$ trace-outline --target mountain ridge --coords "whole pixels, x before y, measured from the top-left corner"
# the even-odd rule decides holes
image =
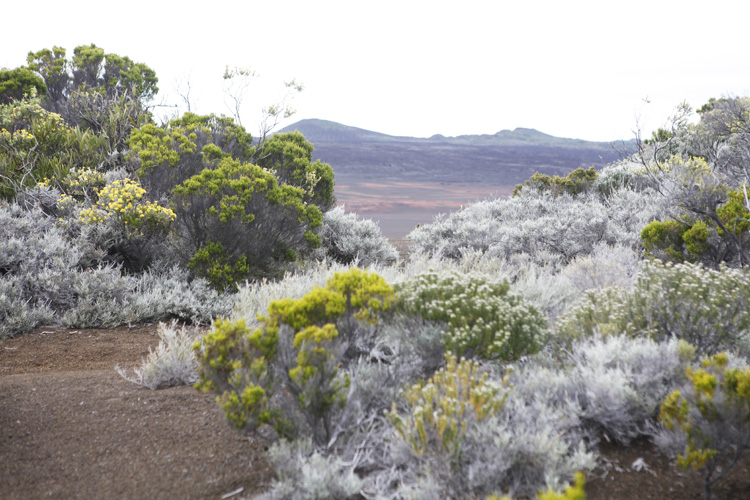
[[[439,134],[426,138],[422,138],[403,136],[395,136],[321,119],[304,119],[280,129],[277,133],[291,132],[298,130],[313,144],[321,142],[342,143],[373,142],[435,144],[446,144],[472,146],[480,147],[485,146],[544,146],[569,149],[612,150],[612,144],[621,143],[627,145],[630,141],[597,142],[580,139],[563,138],[550,135],[535,129],[519,127],[513,130],[505,129],[492,134],[474,134],[455,136],[446,136]]]

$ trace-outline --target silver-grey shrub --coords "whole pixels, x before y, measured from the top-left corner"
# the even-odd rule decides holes
[[[77,328],[115,326],[121,324],[163,320],[175,317],[198,323],[210,323],[214,317],[227,314],[232,307],[228,299],[209,289],[204,280],[188,281],[186,273],[173,268],[158,266],[141,275],[124,275],[119,266],[105,262],[85,231],[72,230],[65,222],[54,218],[37,208],[26,209],[16,204],[1,203],[0,208],[0,337],[11,337],[28,331],[42,324],[56,324]]]
[[[538,399],[570,416],[580,419],[579,430],[589,441],[595,442],[602,437],[625,444],[642,435],[649,435],[653,432],[659,405],[680,377],[681,358],[679,340],[658,343],[650,339],[620,336],[590,338],[574,344],[562,362],[554,360],[548,353],[528,362],[513,373],[511,379],[515,389],[513,395],[524,401]]]
[[[415,229],[409,236],[414,242],[416,250],[456,260],[469,248],[506,260],[516,254],[528,254],[539,265],[550,264],[550,254],[563,265],[578,256],[590,254],[597,244],[619,245],[636,248],[640,245],[640,230],[659,215],[668,201],[649,187],[634,189],[623,183],[624,187],[604,193],[596,190],[573,196],[567,194],[557,195],[531,188],[525,189],[518,196],[482,201],[468,206],[447,216],[438,217],[431,223]],[[602,175],[610,170],[604,168]]]
[[[149,355],[143,359],[141,366],[133,369],[133,374],[129,375],[127,370],[118,366],[115,368],[122,377],[132,382],[150,389],[157,389],[181,385],[193,385],[197,380],[197,369],[198,365],[192,345],[201,334],[201,330],[195,327],[189,328],[184,326],[178,327],[177,322],[173,320],[170,324],[160,323],[158,327],[158,335],[160,340],[156,350],[149,349]]]
[[[321,239],[321,248],[328,257],[344,264],[357,263],[358,266],[367,267],[375,263],[386,265],[396,261],[398,257],[398,252],[382,234],[379,225],[372,220],[359,217],[356,213],[346,212],[343,207],[337,207],[323,213],[323,225],[318,233]]]
[[[479,498],[496,493],[508,493],[514,498],[526,498],[545,488],[561,490],[571,481],[575,472],[592,470],[595,457],[586,450],[585,444],[576,429],[579,422],[577,413],[550,405],[545,399],[518,393],[515,387],[509,387],[502,407],[495,413],[479,418],[468,404],[462,414],[467,417],[469,425],[460,434],[460,453],[427,451],[423,453],[412,452],[409,459],[403,460],[404,450],[413,445],[398,434],[398,439],[404,440],[403,445],[391,447],[395,464],[409,472],[403,474],[396,498]],[[450,396],[444,401],[431,402],[441,411],[445,408],[460,407]],[[495,386],[500,383],[495,375],[483,381],[480,385]],[[433,386],[429,381],[424,394],[433,393]],[[423,410],[420,405],[412,410],[419,416]]]
[[[234,299],[230,294],[220,294],[213,289],[205,279],[197,278],[190,280],[188,271],[176,265],[155,265],[149,270],[137,276],[125,307],[129,322],[134,323],[155,322],[175,318],[195,324],[208,325],[216,318],[227,316],[233,307]]]
[[[351,500],[358,497],[363,484],[362,480],[354,473],[354,467],[337,456],[333,455],[326,456],[315,450],[310,441],[302,439],[293,443],[277,442],[269,450],[270,458],[276,469],[277,477],[272,484],[270,491],[254,498],[258,500]]]

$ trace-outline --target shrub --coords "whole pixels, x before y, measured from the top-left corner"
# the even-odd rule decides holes
[[[218,161],[224,158],[232,158],[243,163],[250,161],[253,153],[252,138],[240,125],[235,124],[231,118],[212,115],[202,116],[186,112],[181,118],[173,120],[163,127],[147,124],[133,131],[128,140],[133,167],[143,182],[152,197],[157,198],[169,195],[174,188],[207,168],[214,168]]]
[[[205,280],[196,279],[189,283],[187,273],[174,268],[156,266],[151,270],[138,276],[124,275],[119,267],[107,263],[105,255],[94,247],[87,232],[71,228],[44,213],[40,209],[24,210],[16,204],[0,204],[0,314],[3,321],[2,336],[12,336],[28,331],[40,324],[61,324],[73,327],[102,327],[130,323],[165,320],[174,317],[193,322],[208,323],[216,316],[228,313],[232,305],[228,299],[209,289]],[[84,230],[92,227],[83,225]]]
[[[587,442],[595,443],[601,439],[627,444],[637,437],[652,434],[660,403],[677,382],[683,357],[681,341],[657,343],[649,339],[633,339],[621,336],[605,338],[595,338],[573,344],[563,359],[558,359],[549,350],[516,368],[511,375],[512,390],[511,399],[521,401],[538,400],[568,420],[566,434],[584,436]]]
[[[335,274],[324,288],[313,289],[300,300],[285,299],[271,303],[260,327],[251,332],[242,320],[232,322],[217,320],[214,330],[195,345],[200,365],[198,388],[217,391],[222,395],[217,400],[224,410],[228,419],[235,427],[253,432],[264,424],[272,424],[278,436],[291,437],[307,430],[316,445],[326,444],[336,432],[334,410],[342,408],[346,403],[350,379],[343,365],[359,356],[362,332],[361,323],[365,326],[377,324],[377,315],[391,308],[394,299],[391,287],[378,275],[354,269],[347,272]],[[291,408],[283,413],[274,401],[292,396]]]
[[[447,454],[425,454],[421,457],[415,454],[411,461],[402,459],[398,462],[412,474],[405,477],[399,489],[401,497],[426,499],[433,498],[475,498],[502,491],[514,498],[529,498],[545,487],[559,492],[572,480],[576,471],[588,471],[594,467],[593,456],[585,450],[584,443],[571,431],[577,423],[575,416],[548,405],[540,398],[516,397],[514,388],[508,391],[504,405],[496,414],[488,416],[467,427],[461,445],[460,468],[454,465]],[[454,404],[448,397],[444,405]]]
[[[541,191],[548,191],[556,195],[566,193],[573,196],[581,193],[587,191],[592,184],[596,181],[598,174],[593,166],[587,169],[577,168],[564,177],[555,176],[551,177],[545,174],[536,173],[522,185],[520,184],[515,187],[513,195],[521,195],[524,187]]]
[[[251,163],[273,174],[278,184],[299,188],[304,202],[317,206],[321,211],[325,211],[334,205],[334,174],[330,166],[319,161],[312,162],[313,147],[299,132],[278,134],[254,147],[252,137],[242,126],[235,123],[231,118],[212,115],[204,116],[187,113],[182,117],[171,121],[163,128],[148,124],[133,131],[128,141],[131,152],[130,157],[136,170],[146,186],[151,196],[157,198],[168,195],[177,186],[206,169],[214,169],[223,159],[232,159],[244,164]]]
[[[143,359],[140,367],[134,369],[134,374],[129,376],[126,370],[118,366],[114,367],[122,377],[129,381],[153,390],[173,386],[194,384],[197,380],[197,362],[192,346],[200,332],[197,328],[188,329],[184,326],[178,328],[175,320],[169,324],[159,323],[158,329],[159,343],[156,350],[149,349],[149,355]]]
[[[634,247],[639,244],[640,230],[658,214],[651,192],[620,191],[603,202],[595,193],[585,193],[574,196],[566,194],[555,196],[549,193],[532,190],[520,196],[478,202],[414,230],[409,236],[413,241],[416,250],[458,260],[466,249],[473,249],[504,260],[518,254],[528,254],[539,265],[546,265],[551,255],[563,265],[580,255],[588,255],[597,244],[621,245]]]
[[[279,442],[272,445],[269,451],[270,458],[275,467],[277,476],[271,487],[270,491],[255,498],[255,500],[295,500],[299,499],[322,500],[353,500],[358,497],[364,482],[355,474],[353,465],[336,456],[326,456],[315,450],[310,440],[300,440],[294,443]]]
[[[255,162],[260,166],[273,172],[280,183],[301,188],[305,194],[305,202],[315,204],[325,213],[335,205],[334,188],[334,173],[330,166],[317,160],[312,162],[313,145],[299,132],[295,132],[275,134],[262,145],[262,151],[255,155]]]
[[[446,367],[437,372],[426,382],[419,382],[405,391],[404,397],[407,407],[407,414],[399,414],[394,403],[388,418],[403,440],[409,443],[420,457],[426,454],[444,455],[450,464],[451,471],[461,467],[462,448],[470,427],[485,418],[495,415],[502,408],[506,394],[506,379],[499,383],[489,380],[486,373],[480,375],[479,366],[475,361],[464,360],[458,361],[454,355],[446,354]]]
[[[0,198],[11,200],[15,198],[17,192],[25,188],[33,187],[44,181],[56,184],[64,182],[71,169],[93,169],[105,160],[106,139],[98,136],[91,132],[69,127],[58,114],[48,112],[41,107],[38,100],[31,98],[0,106]]]
[[[732,265],[748,265],[743,256],[750,244],[750,212],[747,208],[744,193],[739,190],[734,190],[721,197],[721,206],[709,206],[697,209],[697,215],[688,213],[679,218],[652,222],[641,231],[643,246],[649,255],[668,259],[674,262],[700,262],[714,267],[723,262]]]
[[[685,384],[678,390],[667,396],[661,406],[660,418],[667,432],[661,436],[660,445],[667,448],[684,443],[683,453],[678,455],[677,464],[686,469],[690,467],[703,473],[703,496],[706,500],[712,496],[712,487],[728,473],[744,452],[750,449],[750,369],[745,362],[733,360],[723,352],[702,360],[700,368],[687,367]]]
[[[627,246],[599,244],[593,247],[591,254],[577,257],[567,266],[560,271],[560,276],[566,284],[581,292],[585,292],[591,290],[600,291],[610,287],[618,286],[624,288],[629,288],[635,281],[637,275],[641,268],[641,261],[638,252]]]
[[[378,225],[370,219],[362,219],[353,213],[346,213],[343,207],[337,207],[323,214],[322,225],[319,235],[321,239],[321,246],[327,256],[344,264],[350,264],[355,262],[362,267],[367,267],[375,263],[390,264],[398,258],[398,252],[381,233]]]
[[[399,286],[399,309],[409,314],[416,314],[425,320],[445,323],[443,342],[445,347],[460,356],[476,357],[512,361],[537,351],[542,345],[546,324],[540,313],[520,297],[510,292],[510,286],[507,281],[499,282],[490,280],[480,275],[468,274],[427,272]]]
[[[175,265],[170,266],[157,263],[148,270],[135,277],[135,285],[125,306],[129,323],[138,323],[164,321],[173,318],[194,324],[209,325],[213,322],[214,318],[226,316],[233,306],[233,298],[227,294],[221,295],[211,288],[205,279],[190,279],[188,272]]]
[[[563,337],[589,336],[596,331],[603,334],[645,335],[658,340],[670,338],[682,339],[695,346],[699,354],[713,354],[724,348],[737,347],[747,338],[750,323],[747,302],[750,297],[750,277],[745,270],[721,268],[717,270],[706,269],[694,264],[665,264],[659,261],[652,261],[645,265],[632,290],[626,291],[610,290],[598,293],[589,293],[585,299],[559,322],[558,329]]]
[[[313,230],[321,225],[321,211],[314,205],[305,205],[302,189],[278,183],[272,174],[254,165],[241,163],[230,158],[223,158],[215,169],[205,169],[173,190],[173,204],[177,217],[174,227],[179,240],[178,255],[184,265],[189,267],[199,276],[206,277],[217,290],[236,290],[238,279],[278,274],[288,262],[295,260],[298,252],[305,252],[316,247],[321,242]]]
[[[140,272],[146,269],[153,263],[160,253],[164,253],[164,246],[168,229],[177,216],[172,210],[161,206],[157,203],[145,200],[146,191],[134,180],[127,178],[114,181],[98,191],[95,202],[79,211],[78,221],[84,225],[97,226],[98,235],[107,235],[98,242],[114,259],[123,264],[126,270],[133,272]],[[64,206],[69,199],[64,195],[59,201],[59,206]]]

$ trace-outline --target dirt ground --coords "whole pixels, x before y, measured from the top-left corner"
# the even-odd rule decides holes
[[[152,391],[122,379],[113,369],[114,365],[135,366],[158,342],[156,325],[99,330],[66,330],[45,327],[15,339],[0,340],[0,499],[214,499],[251,497],[269,486],[273,474],[264,457],[266,443],[250,441],[228,427],[212,395],[201,394],[188,386]],[[603,447],[603,466],[588,480],[588,500],[653,499],[700,499],[700,478],[694,473],[676,472],[667,459],[644,441],[627,448],[613,446]],[[716,490],[716,498],[733,500],[750,499],[750,456],[746,458]],[[650,470],[637,473],[630,464],[641,457]]]

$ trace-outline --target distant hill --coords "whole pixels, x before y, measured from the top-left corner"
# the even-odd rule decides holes
[[[612,144],[608,142],[598,142],[556,137],[528,128],[517,128],[513,130],[502,130],[494,134],[468,135],[449,137],[438,134],[428,138],[420,138],[400,136],[393,136],[346,125],[331,121],[318,119],[304,119],[286,127],[278,132],[290,132],[298,130],[312,143],[323,142],[349,143],[356,142],[389,142],[433,144],[448,144],[478,146],[539,146],[556,147],[569,149],[612,150]]]
[[[351,210],[380,222],[384,234],[390,237],[403,237],[417,224],[428,222],[438,213],[446,213],[474,200],[510,193],[515,185],[523,182],[536,172],[563,176],[578,167],[601,167],[620,158],[623,153],[617,149],[633,153],[633,142],[614,144],[556,137],[531,129],[503,130],[494,134],[447,137],[437,135],[427,138],[393,136],[320,119],[306,119],[286,127],[278,132],[300,131],[314,146],[313,159],[329,163],[335,172],[337,200]]]

